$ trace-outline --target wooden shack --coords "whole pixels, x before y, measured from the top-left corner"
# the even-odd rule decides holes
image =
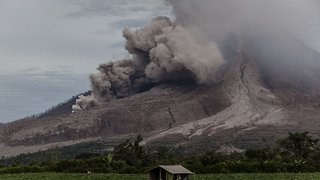
[[[188,180],[189,176],[189,175],[193,174],[192,172],[180,165],[159,165],[147,171],[149,174],[149,180]]]

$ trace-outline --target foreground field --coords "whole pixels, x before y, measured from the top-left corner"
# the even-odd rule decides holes
[[[140,175],[136,174],[132,175],[104,174],[93,174],[89,176],[82,174],[78,174],[56,173],[37,173],[33,174],[10,174],[0,175],[0,179],[7,180],[66,180],[89,180],[87,179],[94,180],[101,180],[99,179],[108,180],[146,180],[148,176],[144,175]],[[220,174],[198,175],[190,176],[190,180],[226,180],[230,179],[245,180],[257,179],[258,180],[305,180],[305,179],[310,180],[316,180],[320,179],[320,173],[301,173],[297,174],[285,173],[266,173],[262,174],[258,173],[254,173],[250,174]]]

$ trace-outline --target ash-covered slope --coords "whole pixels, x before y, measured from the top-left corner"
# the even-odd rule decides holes
[[[221,88],[223,93],[232,104],[228,107],[216,114],[160,133],[148,138],[145,142],[151,145],[168,144],[179,146],[187,146],[192,150],[200,150],[204,147],[210,147],[225,150],[238,148],[243,149],[254,148],[258,148],[275,145],[277,140],[281,137],[285,136],[290,132],[295,132],[308,131],[319,138],[320,119],[319,76],[320,55],[316,52],[297,40],[290,38],[290,42],[299,47],[296,51],[285,51],[278,54],[274,54],[274,47],[271,49],[265,49],[276,41],[265,41],[263,48],[259,52],[256,42],[249,41],[243,42],[238,46],[239,42],[229,44],[225,50],[225,56],[229,57],[228,61],[231,65],[221,82]],[[313,68],[310,68],[310,62],[312,62]],[[237,46],[241,48],[231,48]]]
[[[86,111],[82,113],[63,115],[54,117],[26,120],[17,122],[9,123],[3,132],[3,137],[2,142],[7,146],[15,146],[22,145],[26,146],[33,145],[44,145],[56,142],[73,141],[74,143],[78,140],[85,139],[89,139],[98,137],[103,138],[120,138],[124,136],[124,138],[136,133],[141,133],[145,136],[166,130],[192,121],[210,116],[229,106],[229,102],[225,100],[223,96],[215,96],[215,94],[222,94],[217,91],[215,86],[206,86],[200,87],[196,86],[192,83],[182,83],[180,84],[167,84],[156,87],[147,92],[105,103]]]
[[[56,146],[67,145],[83,141],[89,141],[100,139],[111,141],[127,138],[135,134],[142,133],[146,138],[144,142],[149,146],[164,145],[190,146],[195,148],[217,148],[228,146],[239,148],[252,148],[271,145],[280,137],[285,135],[289,132],[306,131],[318,135],[320,111],[320,100],[317,93],[309,93],[310,86],[306,86],[302,92],[303,84],[298,87],[289,80],[283,79],[279,80],[265,72],[264,66],[261,66],[258,54],[254,54],[250,45],[232,46],[228,45],[228,63],[220,73],[220,78],[214,82],[200,85],[191,80],[168,82],[160,84],[145,92],[99,104],[95,107],[75,114],[69,113],[58,116],[51,116],[35,119],[27,119],[1,125],[1,141],[2,145],[1,152],[5,155],[13,155],[25,152],[31,152]],[[306,52],[312,51],[304,45]]]

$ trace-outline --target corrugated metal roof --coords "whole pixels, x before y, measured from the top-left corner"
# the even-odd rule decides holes
[[[161,168],[167,171],[172,174],[193,174],[192,172],[180,165],[160,165],[156,167],[151,169],[152,170],[148,170],[150,171],[155,170],[157,168]]]

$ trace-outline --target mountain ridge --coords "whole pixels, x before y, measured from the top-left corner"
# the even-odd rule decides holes
[[[200,85],[191,80],[175,81],[162,83],[155,85],[149,90],[126,97],[112,100],[86,110],[75,113],[66,112],[59,115],[36,118],[30,118],[0,125],[1,153],[10,156],[25,152],[32,152],[56,146],[63,146],[82,142],[99,140],[111,141],[125,139],[140,133],[146,138],[143,142],[146,146],[153,147],[164,145],[182,147],[191,147],[189,151],[207,148],[217,149],[230,146],[235,148],[244,149],[268,146],[272,146],[279,137],[286,136],[289,131],[307,131],[319,138],[318,129],[320,125],[318,118],[320,114],[319,97],[316,92],[317,85],[300,84],[286,76],[275,77],[281,75],[281,71],[267,71],[263,60],[270,58],[276,59],[282,57],[260,55],[254,45],[236,42],[232,42],[226,45],[223,50],[224,54],[228,63],[222,68],[218,78],[212,82]],[[320,55],[309,56],[310,61],[318,61]],[[311,53],[306,46],[300,52]],[[301,57],[297,55],[297,61]],[[317,78],[317,73],[313,76]],[[300,77],[298,73],[296,77]]]

